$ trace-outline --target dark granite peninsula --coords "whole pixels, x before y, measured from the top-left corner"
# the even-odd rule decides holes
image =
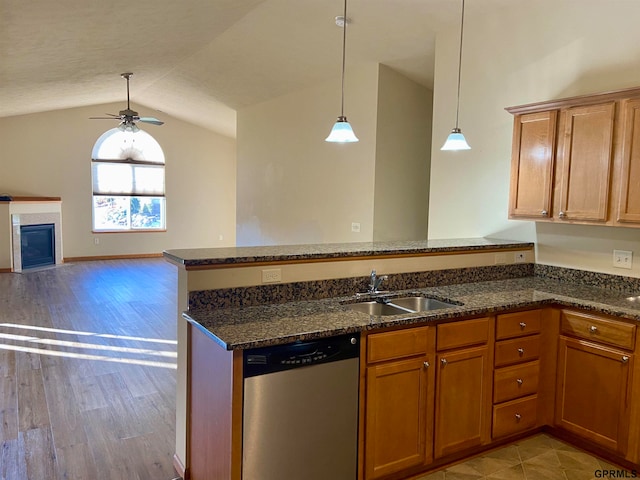
[[[416,332],[458,322],[485,320],[489,332],[512,315],[539,311],[544,326],[535,336],[543,339],[539,362],[541,391],[537,395],[537,420],[527,428],[565,428],[562,417],[555,423],[553,411],[558,332],[575,319],[568,314],[575,311],[604,329],[622,324],[626,336],[636,341],[636,325],[640,320],[640,303],[627,299],[640,292],[640,280],[534,264],[533,244],[486,239],[417,242],[371,243],[175,250],[165,252],[166,259],[179,267],[178,348],[176,469],[192,478],[219,478],[240,479],[242,458],[242,349],[276,345],[304,339],[330,337],[346,333],[361,335],[361,372],[367,371],[367,343],[388,331]],[[385,296],[416,295],[452,302],[452,306],[436,310],[374,317],[349,309],[349,304],[369,298],[355,293],[367,292],[371,271],[387,277],[381,286]],[[606,452],[611,460],[637,462],[640,457],[640,432],[632,427],[619,443],[609,443]],[[502,440],[500,427],[491,435],[491,404],[479,443],[454,455],[471,454]],[[407,475],[427,470],[450,458],[454,454],[409,468]],[[628,395],[640,398],[640,372],[628,382]],[[359,479],[374,478],[366,471],[362,455],[368,448],[360,442]],[[640,407],[625,409],[625,422],[640,422]],[[511,408],[508,402],[494,405],[494,422],[500,422],[503,407]],[[485,347],[492,352],[496,334],[490,333]],[[202,449],[215,429],[215,442]],[[369,395],[361,385],[361,398]],[[578,436],[589,439],[588,435],[578,430]],[[596,436],[595,449],[603,445]],[[529,409],[533,397],[526,398]]]

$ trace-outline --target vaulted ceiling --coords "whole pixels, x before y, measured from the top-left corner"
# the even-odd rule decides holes
[[[342,31],[335,25],[335,17],[342,14],[343,0],[57,0],[0,0],[0,117],[122,101],[126,101],[126,83],[119,77],[122,72],[134,72],[131,84],[131,100],[148,108],[140,114],[161,117],[157,110],[230,136],[235,136],[235,109],[258,103],[339,75],[341,64]],[[348,7],[347,63],[378,62],[389,66],[422,84],[432,87],[435,43],[435,32],[444,25],[458,26],[461,0],[349,0]],[[466,3],[469,17],[481,9],[506,7],[517,0],[479,0]]]

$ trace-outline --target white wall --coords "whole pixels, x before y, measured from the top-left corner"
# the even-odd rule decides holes
[[[349,144],[328,143],[324,141],[340,112],[340,80],[330,81],[265,102],[239,110],[237,116],[238,173],[237,194],[237,242],[239,246],[256,245],[371,241],[373,233],[373,208],[376,132],[377,64],[366,64],[346,70],[345,114],[361,141]],[[360,223],[360,233],[354,233],[351,229],[352,222]]]
[[[11,240],[10,242],[12,228],[11,227],[11,220],[9,212],[9,203],[0,203],[0,271],[10,269],[12,264],[12,255]],[[0,194],[4,192],[0,190]]]
[[[56,196],[62,198],[64,251],[65,258],[76,257],[161,253],[164,249],[175,248],[226,246],[235,245],[235,140],[170,117],[165,114],[158,114],[166,123],[162,127],[143,126],[162,146],[166,159],[167,232],[93,234],[91,219],[91,151],[96,140],[107,129],[117,126],[116,122],[89,119],[87,117],[120,111],[122,104],[109,104],[4,118],[0,118],[0,192],[28,196]],[[134,109],[144,112],[147,108],[133,105]],[[94,245],[94,238],[99,238],[99,245]]]
[[[537,262],[640,277],[640,231],[616,227],[535,224],[507,219],[512,118],[503,107],[570,96],[624,88],[640,85],[640,29],[636,26],[640,13],[640,2],[625,0],[584,0],[559,3],[552,0],[537,0],[487,15],[471,8],[466,11],[460,106],[460,126],[473,149],[465,152],[441,152],[439,148],[455,122],[455,104],[459,24],[437,36],[434,97],[434,127],[430,189],[429,238],[442,238],[492,236],[538,242]],[[632,271],[612,268],[612,248],[635,251],[637,260]]]
[[[388,67],[380,64],[379,75],[376,144],[374,206],[374,223],[373,240],[378,241],[427,239],[427,229],[431,136],[432,92]]]

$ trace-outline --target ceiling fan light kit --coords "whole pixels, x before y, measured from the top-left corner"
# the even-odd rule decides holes
[[[341,89],[341,112],[329,135],[325,140],[327,142],[344,143],[357,142],[360,140],[355,135],[351,126],[344,114],[344,94],[345,72],[346,44],[346,32],[348,23],[349,23],[347,15],[347,0],[344,0],[344,13],[342,17],[336,17],[336,25],[343,27],[342,58]]]
[[[163,125],[164,122],[153,117],[140,117],[138,113],[130,108],[130,80],[133,75],[133,72],[126,72],[121,74],[122,78],[126,79],[127,85],[127,108],[120,111],[118,115],[106,113],[107,117],[90,117],[90,119],[120,120],[120,124],[118,127],[120,130],[134,133],[140,130],[136,123],[137,122],[141,122],[156,125]]]
[[[471,148],[468,144],[458,125],[460,97],[460,85],[462,57],[463,34],[464,26],[464,12],[465,0],[462,0],[461,20],[460,35],[458,71],[457,90],[456,117],[455,127],[452,130],[441,149],[444,151],[451,151],[468,150]]]

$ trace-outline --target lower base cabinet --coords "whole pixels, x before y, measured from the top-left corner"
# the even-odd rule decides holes
[[[629,424],[629,407],[630,375],[634,357],[627,352],[571,338],[561,337],[559,343],[556,412],[556,425],[599,445],[624,456],[627,452],[626,448]]]
[[[539,309],[419,327],[366,334],[361,392],[363,401],[360,480],[397,479],[417,476],[420,472],[479,451],[486,446],[546,426],[567,432],[585,447],[590,446],[600,452],[610,452],[612,461],[640,463],[640,369],[634,373],[635,347],[640,344],[640,330],[633,324],[578,310],[547,308],[545,314]]]
[[[367,343],[365,438],[365,479],[377,479],[411,468],[426,465],[432,461],[434,377],[434,347],[435,329],[431,327],[417,328],[369,335]]]

